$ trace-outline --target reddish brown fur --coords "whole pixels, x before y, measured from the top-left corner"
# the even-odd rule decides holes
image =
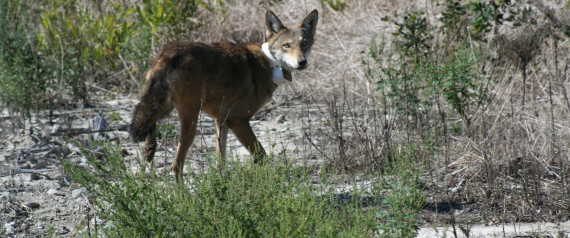
[[[181,123],[181,136],[175,160],[172,166],[178,180],[184,163],[184,158],[195,136],[200,110],[215,118],[217,133],[217,151],[220,156],[225,156],[225,143],[228,129],[232,130],[236,137],[254,156],[254,161],[258,162],[265,156],[265,152],[252,130],[248,120],[266,103],[270,100],[274,91],[278,87],[273,82],[269,59],[263,52],[260,45],[253,43],[241,45],[218,43],[209,45],[201,43],[189,42],[175,42],[166,45],[164,49],[156,56],[152,66],[149,70],[142,93],[141,102],[136,107],[130,129],[130,133],[133,138],[139,140],[146,138],[146,149],[145,156],[148,161],[152,160],[157,145],[155,131],[157,121],[169,115],[174,108],[178,111],[179,119]]]

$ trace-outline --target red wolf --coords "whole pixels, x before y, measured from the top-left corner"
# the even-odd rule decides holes
[[[145,156],[148,162],[152,161],[157,146],[156,135],[156,125],[159,120],[169,115],[172,110],[176,107],[181,125],[181,134],[175,158],[171,165],[177,180],[182,177],[184,159],[195,136],[200,111],[207,113],[215,119],[217,154],[223,158],[225,154],[228,129],[232,130],[236,137],[254,157],[254,163],[260,162],[267,155],[248,122],[256,112],[270,100],[278,85],[292,80],[291,71],[305,69],[308,65],[308,60],[314,40],[318,18],[318,10],[314,10],[296,27],[285,27],[273,12],[267,11],[265,18],[267,42],[262,44],[252,43],[240,45],[221,43],[208,44],[193,42],[170,42],[155,58],[151,67],[147,72],[140,102],[135,108],[133,118],[129,128],[130,136],[137,141],[145,140]]]

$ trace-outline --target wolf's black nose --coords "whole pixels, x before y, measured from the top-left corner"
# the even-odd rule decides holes
[[[297,63],[301,66],[306,66],[307,64],[307,60],[301,60],[303,61],[300,61]]]

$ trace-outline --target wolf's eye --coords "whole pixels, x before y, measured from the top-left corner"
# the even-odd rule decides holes
[[[291,47],[290,43],[285,43],[284,45],[283,43],[283,48],[287,49]]]

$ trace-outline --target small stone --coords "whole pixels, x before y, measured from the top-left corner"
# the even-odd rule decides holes
[[[11,197],[10,192],[1,192],[0,195],[0,201],[7,201],[11,200]]]
[[[39,222],[35,224],[37,230],[38,229],[43,230],[45,227],[45,223],[41,222]]]
[[[75,199],[81,196],[84,191],[83,189],[76,189],[72,191],[71,194],[72,199]]]
[[[284,123],[285,121],[285,116],[282,114],[281,114],[276,118],[276,122],[279,123]]]
[[[4,227],[6,234],[13,234],[15,229],[16,222],[14,221],[9,223],[4,224]]]
[[[58,192],[57,189],[51,188],[47,191],[46,192],[47,194],[52,195],[56,194]]]
[[[462,191],[462,187],[453,187],[452,189],[451,187],[451,192],[456,193]]]
[[[60,235],[64,235],[69,233],[70,231],[67,227],[63,226],[62,228],[62,232],[61,230]]]
[[[47,165],[46,161],[41,161],[38,163],[33,165],[32,168],[35,169],[43,169],[47,167]]]
[[[30,181],[40,180],[38,179],[42,178],[38,175],[34,173],[31,173],[30,176]]]
[[[29,229],[30,227],[30,225],[26,223],[23,223],[20,228],[20,230],[24,230],[25,231]]]
[[[54,135],[52,134],[56,134],[59,133],[61,128],[61,124],[54,124],[50,133],[50,134]]]
[[[40,204],[36,202],[31,202],[24,205],[25,206],[31,209],[36,209],[40,207]]]

